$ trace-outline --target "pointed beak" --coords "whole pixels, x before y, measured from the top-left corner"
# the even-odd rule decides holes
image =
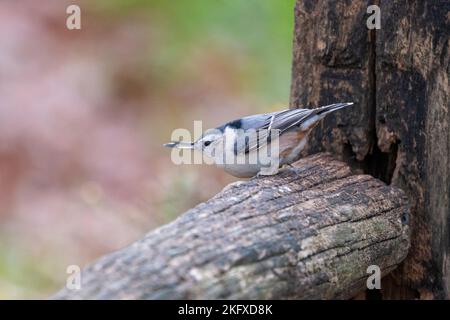
[[[172,143],[167,143],[162,146],[164,146],[170,148],[187,149],[193,149],[194,145],[194,143],[192,142],[170,142]]]

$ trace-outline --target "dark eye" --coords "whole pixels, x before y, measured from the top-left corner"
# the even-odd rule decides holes
[[[205,141],[204,144],[205,147],[209,146],[211,143],[211,141]]]

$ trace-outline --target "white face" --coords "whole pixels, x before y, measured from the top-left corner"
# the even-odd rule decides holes
[[[223,139],[223,134],[218,130],[209,130],[199,139],[194,143],[194,149],[195,149],[202,152],[208,156],[213,158],[216,153],[217,155],[217,151],[222,150],[222,146],[221,146]]]

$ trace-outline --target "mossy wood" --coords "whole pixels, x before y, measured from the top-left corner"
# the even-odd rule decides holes
[[[298,161],[293,168],[287,168],[275,176],[254,178],[250,180],[231,184],[213,198],[188,211],[171,223],[149,233],[140,240],[123,249],[105,256],[83,270],[81,274],[81,290],[64,289],[55,295],[55,299],[301,299],[350,298],[366,288],[367,268],[371,265],[379,266],[383,275],[393,270],[407,255],[409,244],[408,203],[402,191],[368,175],[354,175],[345,163],[334,160],[329,154],[317,154]]]

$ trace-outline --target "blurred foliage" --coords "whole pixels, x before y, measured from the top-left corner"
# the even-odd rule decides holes
[[[154,72],[158,74],[158,81],[170,81],[176,77],[178,62],[184,60],[184,55],[197,47],[207,50],[214,46],[219,48],[219,53],[231,60],[242,58],[246,60],[239,64],[242,90],[253,93],[273,103],[281,101],[286,102],[289,96],[293,24],[293,16],[295,0],[192,0],[188,1],[144,0],[98,0],[93,3],[93,11],[111,17],[120,17],[138,12],[149,17],[153,29],[157,25],[159,35],[162,39],[158,48],[152,48],[153,53],[157,49],[157,54],[152,56],[152,66],[157,68]],[[148,32],[155,33],[155,29]]]
[[[5,1],[0,4],[0,35],[3,41],[0,53],[0,66],[10,76],[0,80],[0,178],[0,298],[44,298],[65,284],[67,264],[85,265],[100,255],[117,249],[140,237],[147,230],[172,220],[179,214],[216,193],[234,178],[211,166],[176,166],[169,160],[170,151],[162,148],[162,143],[167,142],[173,129],[182,126],[191,128],[193,120],[202,119],[206,125],[218,124],[235,116],[284,108],[289,99],[294,0],[77,0],[82,10],[82,31],[65,30],[65,7],[70,1],[41,0],[37,1]],[[23,106],[27,107],[27,116],[23,116]]]
[[[45,291],[55,287],[59,284],[53,275],[48,271],[53,269],[49,264],[48,260],[44,259],[37,261],[35,257],[25,254],[26,250],[21,250],[16,246],[10,243],[6,245],[6,240],[2,239],[0,246],[0,289],[0,300],[4,299],[19,298],[32,298],[41,295],[41,290]],[[64,280],[60,278],[59,280]]]

